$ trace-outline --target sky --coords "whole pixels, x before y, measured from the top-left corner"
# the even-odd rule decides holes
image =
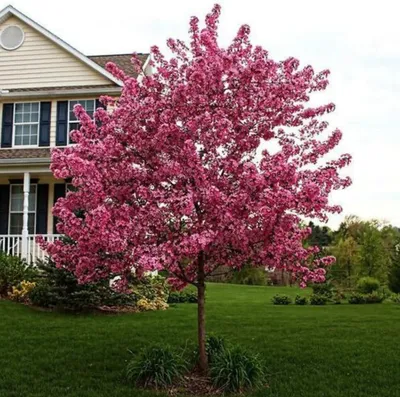
[[[345,173],[353,178],[353,185],[348,189],[335,193],[332,197],[333,202],[343,206],[343,213],[330,218],[328,225],[335,228],[346,215],[355,214],[364,219],[379,218],[400,227],[400,177],[399,173],[400,135],[397,130],[400,113],[400,24],[398,18],[400,7],[392,0],[322,2],[318,0],[282,0],[278,1],[256,0],[220,0],[222,11],[219,35],[221,45],[228,45],[242,23],[250,24],[252,42],[267,49],[274,60],[282,60],[290,56],[298,58],[303,66],[311,64],[315,70],[331,69],[330,87],[319,99],[321,103],[334,102],[337,110],[328,118],[332,128],[339,127],[343,132],[343,138],[337,153],[351,153],[354,161]],[[170,37],[187,40],[189,16],[196,15],[202,20],[216,0],[154,0],[150,1],[124,0],[71,0],[67,2],[38,0],[12,0],[12,5],[86,55],[145,52],[154,44],[164,49],[166,39]],[[1,9],[11,3],[0,0]]]

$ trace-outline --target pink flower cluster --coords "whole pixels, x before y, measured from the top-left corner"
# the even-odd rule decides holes
[[[311,93],[324,90],[328,84],[328,71],[316,73],[309,65],[301,69],[298,60],[291,58],[282,62],[275,62],[263,48],[250,44],[248,26],[243,26],[229,47],[221,48],[216,41],[220,7],[215,5],[201,30],[197,17],[190,21],[190,43],[169,39],[168,44],[175,57],[166,60],[157,47],[152,48],[154,74],[137,80],[125,75],[116,65],[108,64],[108,70],[125,83],[118,101],[103,96],[102,102],[115,105],[112,113],[98,108],[96,118],[102,125],[95,125],[79,105],[74,109],[83,126],[73,134],[77,146],[52,151],[52,171],[57,178],[71,178],[77,189],[58,201],[53,214],[59,218],[58,231],[68,236],[68,240],[42,244],[57,264],[73,270],[82,282],[119,276],[124,280],[134,268],[138,275],[146,271],[167,269],[172,283],[178,288],[197,281],[200,254],[204,258],[206,276],[222,265],[237,269],[246,264],[283,269],[297,274],[302,282],[322,282],[325,276],[324,267],[332,263],[332,258],[312,261],[316,248],[305,248],[303,242],[310,230],[301,226],[301,218],[306,217],[327,221],[328,214],[341,211],[340,207],[330,204],[329,197],[332,191],[348,187],[351,179],[340,176],[340,170],[352,160],[348,154],[329,162],[323,158],[340,143],[342,134],[338,129],[324,137],[329,124],[322,118],[334,109],[333,103],[313,108],[308,105]],[[267,149],[272,141],[281,149],[272,153]]]

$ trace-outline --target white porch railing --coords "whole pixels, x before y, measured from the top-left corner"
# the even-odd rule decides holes
[[[27,254],[23,255],[23,235],[0,235],[0,250],[10,255],[17,256],[27,260],[27,262],[34,263],[38,260],[43,260],[48,254],[37,244],[36,239],[37,235],[28,235],[27,240],[27,246],[26,253]],[[52,242],[60,238],[60,235],[52,234],[47,235],[40,235],[47,241]]]

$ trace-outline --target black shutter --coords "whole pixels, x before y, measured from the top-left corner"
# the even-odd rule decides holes
[[[66,184],[62,183],[64,184],[55,184],[54,187],[54,205],[60,197],[65,197],[66,191]],[[58,220],[58,218],[57,217],[53,217],[53,233],[57,235],[57,231],[56,227]]]
[[[0,234],[8,234],[9,209],[10,195],[10,185],[0,185]]]
[[[41,102],[40,107],[40,119],[39,142],[39,146],[50,146],[50,133],[51,111],[51,102]]]
[[[36,234],[47,234],[48,207],[49,185],[47,184],[37,184],[37,201],[36,224]]]
[[[3,104],[3,118],[2,122],[1,143],[1,147],[4,148],[11,148],[12,146],[13,118],[14,104],[13,103],[9,103],[7,104]]]
[[[57,114],[56,137],[56,146],[63,146],[67,145],[68,141],[69,130],[68,125],[68,101],[57,101]]]
[[[101,108],[106,109],[106,106],[105,106],[101,103],[99,99],[96,99],[95,104],[95,109]],[[98,128],[101,127],[101,122],[97,120],[96,121],[96,125]]]

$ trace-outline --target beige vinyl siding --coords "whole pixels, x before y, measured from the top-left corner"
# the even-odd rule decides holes
[[[21,27],[25,34],[25,40],[21,47],[13,51],[8,51],[0,47],[0,89],[32,88],[39,87],[75,86],[84,85],[102,85],[107,84],[114,85],[111,81],[70,54],[56,44],[45,37],[38,32],[15,17],[11,17],[0,25],[0,30],[10,25],[17,25]]]

